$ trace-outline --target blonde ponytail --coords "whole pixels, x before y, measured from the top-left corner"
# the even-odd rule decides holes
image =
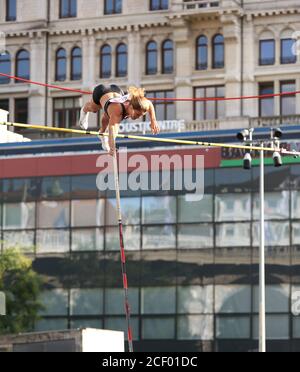
[[[143,88],[138,88],[134,86],[132,86],[128,88],[128,92],[130,96],[130,101],[134,109],[143,113],[145,113],[148,111],[149,107],[149,103],[145,96],[145,89]]]

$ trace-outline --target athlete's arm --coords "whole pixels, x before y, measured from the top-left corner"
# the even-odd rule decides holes
[[[108,109],[109,119],[109,137],[110,155],[113,155],[115,151],[115,144],[116,136],[118,133],[119,125],[122,120],[122,110],[120,105],[118,104],[111,104]]]
[[[148,113],[150,117],[151,125],[151,129],[153,134],[159,134],[160,132],[160,128],[158,123],[157,122],[156,115],[155,111],[154,106],[151,101],[148,101],[149,103]]]

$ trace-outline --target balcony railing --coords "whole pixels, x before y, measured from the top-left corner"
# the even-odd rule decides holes
[[[172,10],[175,11],[212,11],[221,8],[236,7],[236,6],[240,7],[241,3],[241,0],[180,0],[174,0],[172,4]]]
[[[250,118],[249,127],[268,127],[284,125],[300,125],[300,115],[290,115],[288,116],[282,116],[266,117]]]

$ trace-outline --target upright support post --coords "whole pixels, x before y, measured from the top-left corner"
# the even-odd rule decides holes
[[[266,352],[266,304],[265,281],[265,223],[264,208],[265,204],[264,191],[264,152],[262,149],[260,152],[260,250],[259,254],[260,258],[260,264],[259,273],[260,271],[259,280],[259,350],[262,354]]]
[[[118,163],[117,154],[117,150],[115,149],[113,157],[114,174],[116,197],[116,206],[117,216],[119,228],[120,248],[121,260],[122,274],[124,293],[124,300],[126,316],[127,326],[127,334],[128,338],[129,352],[133,352],[133,339],[131,325],[131,315],[129,302],[128,285],[126,263],[126,259],[124,241],[123,228],[121,208],[120,190],[119,181]]]

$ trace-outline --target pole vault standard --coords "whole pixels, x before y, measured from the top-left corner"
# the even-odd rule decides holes
[[[207,142],[197,141],[183,140],[169,139],[156,137],[152,137],[129,135],[118,134],[114,137],[122,139],[129,139],[152,142],[163,143],[170,143],[184,145],[189,145],[207,147],[227,148],[240,149],[250,151],[259,151],[272,152],[276,151],[283,155],[300,156],[300,152],[293,151],[289,151],[283,148],[274,148],[259,146],[253,146],[239,145],[220,143]],[[0,122],[0,125],[11,127],[15,127],[27,129],[34,129],[42,131],[53,132],[68,133],[84,135],[103,136],[109,136],[108,133],[99,134],[99,132],[95,131],[88,131],[73,129],[51,127],[39,125],[25,124],[20,123],[4,122]]]
[[[121,208],[120,188],[119,183],[118,160],[116,146],[113,156],[114,179],[115,183],[116,201],[116,207],[119,230],[120,249],[121,259],[122,275],[124,294],[124,301],[126,317],[127,325],[127,335],[129,348],[129,352],[133,353],[133,340],[131,324],[131,314],[129,301],[128,286],[126,263],[125,247],[124,243],[123,226]]]

